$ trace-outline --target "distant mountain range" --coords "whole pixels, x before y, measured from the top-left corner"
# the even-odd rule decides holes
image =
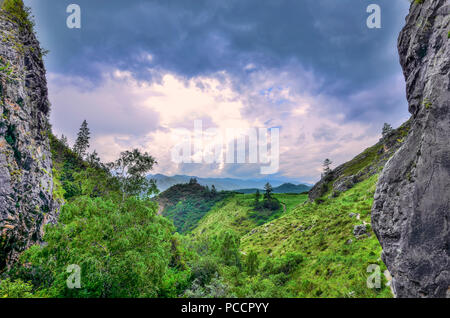
[[[238,192],[247,191],[251,191],[247,193],[252,193],[256,192],[256,189],[263,189],[265,184],[268,182],[275,188],[281,191],[288,191],[286,192],[275,192],[278,193],[298,193],[307,191],[312,187],[308,184],[302,184],[296,185],[286,180],[276,179],[248,179],[248,180],[229,178],[201,178],[193,176],[179,175],[171,176],[167,176],[160,174],[148,175],[148,177],[155,180],[158,188],[162,192],[177,184],[189,183],[190,178],[196,178],[200,185],[211,187],[213,184],[219,192],[223,190],[232,191],[240,190]]]
[[[309,191],[312,187],[307,185],[301,184],[297,185],[290,183],[285,183],[281,185],[273,188],[273,193],[301,193]],[[250,189],[244,189],[234,190],[237,192],[247,194],[255,193],[258,189],[261,193],[265,191],[264,190],[263,188],[252,188]]]

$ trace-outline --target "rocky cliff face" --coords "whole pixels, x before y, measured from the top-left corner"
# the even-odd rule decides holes
[[[407,84],[407,96],[412,117],[412,128],[404,144],[387,163],[377,185],[372,213],[372,226],[383,248],[382,257],[393,277],[393,287],[397,297],[450,297],[450,108],[450,0],[425,0],[420,3],[413,1],[405,26],[400,35],[398,43],[400,58]]]
[[[43,225],[49,222],[54,222],[57,214],[58,204],[53,198],[52,162],[48,138],[49,125],[48,121],[49,105],[47,94],[45,72],[39,44],[34,35],[28,20],[23,19],[26,15],[22,8],[16,6],[14,14],[8,13],[4,10],[0,10],[0,270],[13,263],[21,252],[33,243],[41,241]]]

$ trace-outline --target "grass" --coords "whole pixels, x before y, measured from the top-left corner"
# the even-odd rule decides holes
[[[176,228],[179,233],[187,233],[197,226],[198,221],[217,203],[232,195],[230,192],[212,192],[206,187],[204,187],[197,183],[192,184],[180,184],[172,187],[159,195],[156,199],[164,208],[162,211],[162,215],[172,220]]]
[[[235,194],[235,195],[220,202],[213,207],[200,221],[198,225],[193,231],[193,236],[204,235],[213,235],[228,230],[232,230],[242,236],[251,231],[252,229],[257,228],[257,221],[252,216],[253,212],[254,194]],[[308,196],[305,194],[294,195],[296,194],[274,194],[273,196],[279,200],[286,208],[286,212],[283,209],[279,211],[271,216],[272,220],[292,210],[296,206],[306,201]]]
[[[1,9],[4,10],[13,21],[19,24],[20,30],[26,29],[32,33],[34,29],[34,22],[32,18],[31,12],[29,8],[25,6],[22,0],[4,0]]]
[[[387,269],[380,258],[381,248],[378,241],[368,225],[370,236],[357,239],[353,234],[353,227],[364,222],[370,224],[370,214],[377,176],[375,175],[342,194],[338,198],[328,199],[322,204],[309,203],[295,207],[279,218],[243,236],[241,240],[241,249],[244,254],[253,251],[257,252],[261,259],[280,258],[290,252],[301,252],[305,257],[285,286],[291,296],[299,297],[392,297],[383,275],[383,285],[379,290],[367,288],[366,282],[368,277],[367,268],[371,263],[380,266],[382,272]],[[359,220],[355,217],[349,217],[350,213],[359,214]]]
[[[240,238],[240,251],[244,258],[255,252],[261,264],[255,276],[247,278],[249,286],[256,288],[260,283],[267,282],[267,271],[264,264],[280,262],[294,255],[301,255],[302,261],[294,264],[288,273],[270,274],[270,284],[275,284],[273,289],[265,288],[264,297],[281,297],[372,298],[391,298],[392,294],[383,273],[386,268],[380,257],[381,247],[370,226],[372,202],[378,175],[374,175],[342,193],[336,198],[327,198],[320,204],[307,202],[307,195],[276,194],[277,199],[287,208],[278,217],[258,227],[250,216],[253,210],[254,195],[237,194],[218,203],[199,221],[198,226],[191,232],[191,239],[198,241],[213,237],[224,231],[233,230]],[[368,271],[368,267],[373,264],[379,267],[381,274],[381,289],[372,289],[367,287],[367,280],[372,273]],[[224,278],[238,296],[246,296],[242,281],[234,278],[237,273],[228,273],[224,270]],[[369,234],[358,238],[353,235],[354,226],[365,224]]]

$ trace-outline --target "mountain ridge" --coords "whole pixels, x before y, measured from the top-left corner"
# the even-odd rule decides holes
[[[278,187],[286,183],[297,183],[297,185],[302,184],[308,186],[313,186],[310,184],[296,181],[289,178],[277,179],[279,178],[250,179],[226,178],[206,178],[184,175],[179,175],[169,176],[162,174],[149,174],[148,178],[154,179],[160,192],[163,192],[172,186],[179,184],[189,183],[190,179],[195,178],[200,185],[211,187],[213,184],[218,191],[230,191],[246,189],[263,189],[265,184],[268,182],[274,187]]]
[[[275,187],[273,187],[273,193],[282,193],[287,194],[291,193],[294,194],[298,194],[306,192],[307,192],[313,187],[304,184],[300,184],[296,185],[292,183],[283,183],[282,185]],[[249,189],[242,189],[234,190],[234,192],[236,192],[245,194],[249,194],[256,193],[257,190],[261,192],[261,193],[264,192],[264,188],[251,188]]]

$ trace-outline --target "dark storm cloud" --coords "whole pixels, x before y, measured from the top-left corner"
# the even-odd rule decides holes
[[[399,70],[392,38],[402,24],[408,4],[408,0],[339,0],[187,0],[162,0],[158,1],[140,0],[125,1],[121,0],[40,0],[29,2],[34,10],[43,44],[52,51],[47,62],[50,71],[66,73],[98,78],[102,63],[132,71],[139,76],[149,76],[144,70],[148,67],[157,67],[190,77],[225,70],[242,78],[246,76],[243,67],[250,63],[265,67],[277,67],[296,59],[306,68],[311,68],[321,75],[326,75],[327,90],[345,93],[371,83]],[[374,2],[382,6],[382,30],[371,30],[366,27],[367,5]],[[67,5],[74,2],[82,8],[82,30],[68,29],[65,25]],[[141,57],[145,53],[150,53],[154,58],[151,62]],[[342,84],[333,85],[338,79]]]

